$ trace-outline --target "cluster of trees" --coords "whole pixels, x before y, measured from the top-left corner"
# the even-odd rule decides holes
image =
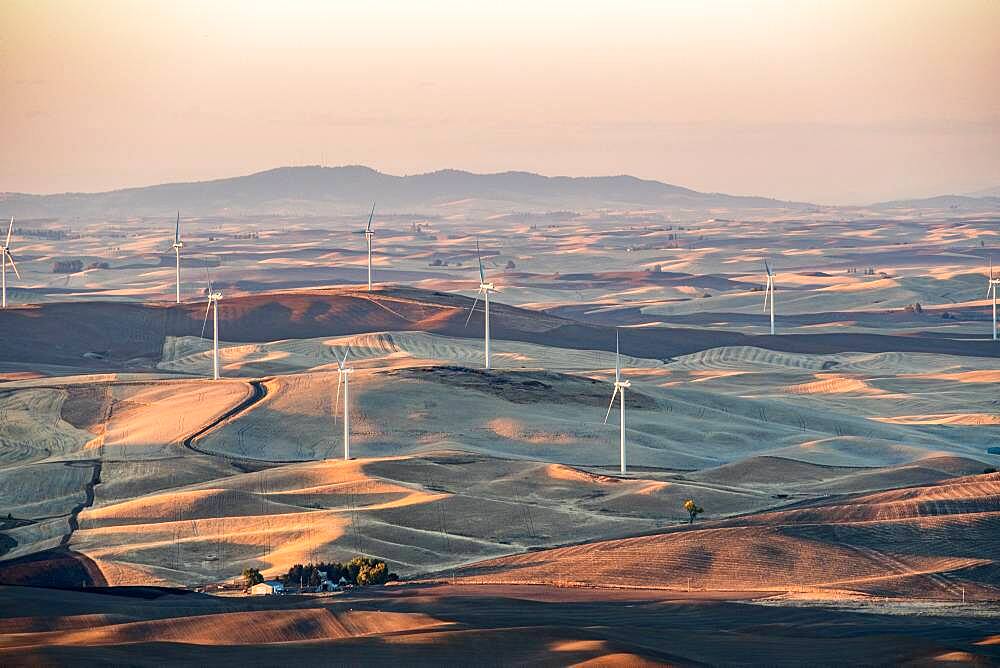
[[[343,577],[348,583],[361,586],[372,585],[379,585],[398,580],[398,575],[389,571],[387,565],[384,561],[365,556],[357,556],[345,564],[340,562],[299,564],[292,566],[283,578],[287,586],[318,586],[321,582],[320,572],[324,572],[329,580],[337,583]]]
[[[40,238],[52,240],[60,240],[80,238],[79,234],[74,233],[61,229],[22,228],[18,227],[13,232],[16,237],[25,237]]]
[[[254,568],[245,568],[242,574],[245,588],[251,587],[264,581],[263,577],[259,570]]]
[[[52,273],[63,273],[67,274],[78,273],[84,269],[84,265],[82,260],[76,259],[74,260],[58,260],[53,263],[52,269]],[[90,263],[85,267],[88,269],[109,269],[110,266],[108,262],[100,261],[95,261]]]
[[[78,260],[58,260],[53,263],[52,273],[76,273],[82,271],[83,267],[83,261],[76,259]]]
[[[253,240],[259,239],[259,233],[255,231],[244,233],[239,233],[232,235],[232,238],[238,240],[242,240],[246,239]]]
[[[863,270],[863,275],[876,275],[876,270],[872,267],[868,267]],[[858,268],[854,268],[848,268],[846,273],[851,274],[858,274]]]
[[[915,302],[914,304],[908,305],[904,307],[904,311],[915,314],[919,315],[923,313],[923,308],[920,302]]]

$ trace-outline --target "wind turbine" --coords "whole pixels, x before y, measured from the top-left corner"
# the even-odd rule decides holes
[[[7,304],[6,273],[8,260],[18,279],[22,278],[21,277],[17,268],[10,250],[12,231],[12,227],[14,222],[14,218],[12,215],[9,225],[5,243],[0,248],[0,264],[2,264],[2,271],[0,271],[2,275],[2,304],[2,308],[6,310]]]
[[[991,256],[989,262],[989,273],[988,280],[987,299],[992,298],[992,339],[996,342],[998,338],[997,323],[997,291],[1000,286],[1000,276],[995,276],[993,270]]]
[[[176,303],[180,305],[180,249],[184,246],[180,239],[179,230],[179,212],[178,210],[175,226],[175,238],[172,246],[175,252],[175,274],[176,296]]]
[[[340,356],[334,351],[335,356],[337,361],[339,374],[336,404],[334,411],[334,418],[336,421],[336,414],[339,408],[340,398],[340,392],[341,384],[343,387],[344,401],[343,416],[344,424],[343,428],[344,446],[344,461],[350,460],[350,424],[349,401],[349,378],[354,369],[346,366],[349,352],[349,349],[345,349],[343,360],[341,360]]]
[[[481,281],[474,303],[469,313],[465,326],[467,327],[481,294],[484,300],[484,343],[485,369],[490,370],[490,335],[489,312],[489,296],[490,292],[498,292],[492,282],[487,282],[481,256],[478,239],[476,244],[479,266],[479,270]]]
[[[209,311],[213,311],[213,380],[219,380],[218,327],[218,304],[222,297],[221,291],[214,291],[210,278],[208,282],[207,304],[206,311],[201,335],[204,339],[205,326],[206,328]]]
[[[372,222],[375,206],[374,202],[366,229],[364,230],[367,246],[367,256],[368,262],[367,266],[368,272],[368,291],[372,292],[372,248],[373,238],[375,234],[372,228]]]
[[[764,311],[768,312],[768,306],[770,306],[770,334],[775,335],[775,317],[774,294],[774,273],[765,259],[764,266],[766,274],[766,282],[764,304]]]
[[[626,474],[625,424],[625,389],[630,387],[630,381],[626,379],[622,379],[621,373],[619,343],[619,333],[616,328],[616,361],[614,389],[604,423],[607,424],[616,396],[620,395],[620,473]]]

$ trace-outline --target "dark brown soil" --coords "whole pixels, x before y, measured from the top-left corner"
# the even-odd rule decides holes
[[[484,370],[453,366],[433,366],[429,367],[413,367],[383,372],[387,375],[439,382],[453,388],[469,389],[520,404],[548,403],[596,406],[607,406],[612,390],[609,383],[567,374],[542,371],[506,371]],[[644,410],[654,410],[657,406],[656,401],[649,396],[636,391],[629,391],[627,395],[628,407]]]

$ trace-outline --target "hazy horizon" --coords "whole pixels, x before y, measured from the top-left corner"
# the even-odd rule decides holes
[[[414,6],[383,1],[361,7],[340,3],[134,2],[12,1],[0,5],[0,19],[8,29],[0,42],[0,85],[9,93],[0,112],[0,138],[5,148],[0,170],[0,192],[92,192],[171,182],[232,177],[288,165],[364,165],[399,176],[452,168],[476,172],[530,171],[547,175],[590,176],[625,174],[705,191],[834,204],[861,204],[884,200],[967,193],[1000,185],[1000,94],[993,80],[1000,61],[1000,4],[979,0],[950,3],[742,3],[509,3],[502,7],[469,6],[441,0]]]

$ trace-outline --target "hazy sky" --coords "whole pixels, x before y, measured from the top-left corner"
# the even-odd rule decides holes
[[[104,189],[161,182],[230,176],[288,164],[363,164],[398,175],[454,167],[475,171],[530,170],[552,175],[632,174],[705,190],[843,204],[1000,187],[1000,0],[851,0],[767,2],[572,1],[400,1],[0,0],[0,191],[45,192]]]

